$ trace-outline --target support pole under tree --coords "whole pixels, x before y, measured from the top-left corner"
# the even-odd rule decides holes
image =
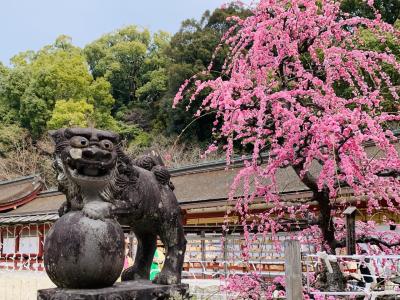
[[[357,207],[349,206],[344,212],[344,214],[346,218],[346,243],[347,255],[352,255],[356,254],[356,243],[355,228],[356,208]]]
[[[205,272],[207,267],[206,264],[206,257],[205,236],[205,231],[201,231],[201,257],[202,263],[201,263],[204,268],[204,270]],[[203,271],[202,278],[205,279],[205,274]]]
[[[223,234],[224,241],[223,244],[223,257],[224,273],[224,277],[227,278],[228,269],[227,264],[228,254],[227,256],[228,246],[228,235],[224,229]]]
[[[285,262],[285,272],[286,294],[286,300],[298,300],[303,299],[303,295],[302,290],[303,289],[302,282],[302,268],[301,261],[300,244],[298,240],[288,240],[284,242]]]

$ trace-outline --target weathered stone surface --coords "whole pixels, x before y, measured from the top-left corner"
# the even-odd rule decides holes
[[[122,275],[122,281],[142,279],[148,279],[151,265],[156,247],[157,237],[161,239],[166,249],[166,257],[163,268],[153,282],[160,284],[173,285],[181,282],[181,274],[186,246],[186,240],[184,234],[180,209],[171,184],[169,171],[162,165],[162,161],[150,155],[133,160],[123,153],[119,136],[113,132],[99,130],[92,128],[70,128],[50,132],[56,146],[54,156],[54,167],[58,174],[59,190],[66,194],[67,201],[59,210],[61,216],[71,211],[82,211],[84,215],[93,220],[102,220],[116,218],[120,224],[127,226],[134,232],[138,241],[138,245],[134,265],[124,271]]]
[[[187,294],[188,288],[188,284],[166,285],[162,285],[154,284],[146,280],[139,280],[137,281],[129,281],[115,284],[114,286],[108,288],[96,289],[75,290],[71,289],[62,289],[58,288],[39,290],[37,299],[40,300],[154,300],[175,299],[173,300],[184,299],[189,299]]]
[[[50,278],[58,287],[67,288],[96,288],[112,286],[120,275],[123,267],[124,259],[124,237],[123,232],[119,224],[115,221],[110,219],[102,220],[95,220],[87,217],[80,211],[70,212],[61,217],[53,226],[46,237],[44,248],[45,253],[44,260],[46,271]]]

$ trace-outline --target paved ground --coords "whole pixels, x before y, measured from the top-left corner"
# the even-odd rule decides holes
[[[226,300],[227,298],[224,292],[221,292],[220,290],[221,280],[195,279],[189,280],[183,280],[183,282],[188,283],[190,287],[190,291],[193,296],[195,300]]]
[[[45,273],[41,272],[15,271],[0,271],[0,300],[37,300],[36,291],[39,289],[50,288],[55,286],[50,280]]]
[[[0,271],[0,300],[36,300],[36,293],[38,289],[52,288],[54,285],[44,272],[14,271]],[[196,300],[209,300],[226,299],[225,295],[224,295],[219,292],[220,280],[184,280],[184,282],[189,284],[191,292],[195,297]]]

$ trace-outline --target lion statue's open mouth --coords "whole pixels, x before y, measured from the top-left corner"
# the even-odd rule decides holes
[[[109,132],[101,131],[97,131],[95,137],[93,131],[78,129],[67,129],[64,134],[70,137],[68,142],[62,145],[61,156],[62,162],[73,180],[82,181],[105,181],[110,179],[110,176],[116,167],[117,159],[117,155],[115,149],[116,144],[118,141],[118,136]]]
[[[107,161],[88,160],[80,158],[73,158],[71,157],[67,159],[67,163],[71,176],[76,177],[94,177],[100,179],[100,178],[109,177],[116,164],[116,159],[110,159]],[[78,149],[71,149],[70,152],[77,152]]]
[[[85,163],[81,161],[75,161],[71,160],[71,161],[68,165],[70,173],[72,177],[81,178],[104,179],[108,178],[110,175],[111,171],[109,168],[105,168],[103,164],[104,163]]]

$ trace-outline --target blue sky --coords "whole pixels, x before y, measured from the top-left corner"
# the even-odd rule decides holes
[[[173,33],[177,31],[182,20],[189,18],[199,18],[206,9],[214,9],[229,1],[228,0],[105,0],[0,0],[0,61],[7,64],[12,56],[22,51],[39,49],[45,45],[50,44],[61,34],[71,35],[74,45],[83,46],[105,33],[112,31],[123,26],[133,24],[146,27],[153,31],[162,29]]]

